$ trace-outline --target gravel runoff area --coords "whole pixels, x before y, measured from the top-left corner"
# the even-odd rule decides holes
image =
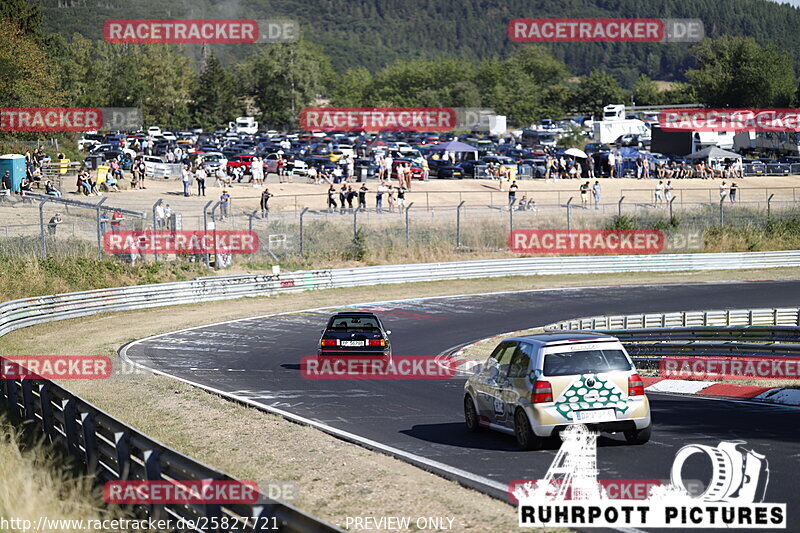
[[[34,326],[0,337],[0,352],[8,354],[102,354],[111,356],[117,370],[109,380],[66,381],[62,384],[94,404],[163,443],[241,479],[294,482],[300,489],[294,505],[343,527],[348,517],[450,517],[456,531],[483,531],[488,523],[494,531],[518,531],[515,511],[506,504],[385,455],[375,453],[310,428],[230,401],[172,379],[143,373],[126,373],[116,354],[122,344],[145,336],[228,320],[303,309],[391,299],[545,288],[637,284],[661,284],[733,280],[798,279],[800,269],[653,274],[519,277],[339,289],[110,314]]]

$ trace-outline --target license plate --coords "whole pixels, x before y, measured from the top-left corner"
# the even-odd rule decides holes
[[[346,341],[342,340],[344,341],[340,341],[340,346],[351,347],[361,347],[365,346],[365,342],[363,341]]]
[[[597,422],[616,421],[616,416],[615,409],[610,408],[608,409],[584,410],[574,411],[574,420],[577,422]]]

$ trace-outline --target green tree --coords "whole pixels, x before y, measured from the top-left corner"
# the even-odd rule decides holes
[[[602,108],[607,105],[623,103],[627,100],[625,93],[615,78],[606,72],[598,70],[594,70],[589,76],[582,78],[574,93],[572,100],[572,107],[579,112],[592,114],[596,116],[602,112]]]
[[[365,106],[368,100],[368,95],[373,79],[372,74],[364,67],[356,67],[358,68],[348,69],[336,84],[332,97],[332,103],[337,106],[352,107],[358,107]]]
[[[233,77],[224,67],[212,51],[205,63],[192,93],[191,115],[193,119],[193,124],[208,129],[225,125],[229,121],[240,114],[241,109]]]
[[[708,106],[715,107],[788,107],[794,104],[798,84],[794,69],[794,62],[788,52],[779,51],[773,44],[762,48],[753,38],[724,36],[718,39],[706,39],[692,49],[699,67],[687,71],[686,76],[694,86],[699,99]]]
[[[237,74],[240,82],[259,110],[261,122],[276,127],[294,125],[301,109],[313,105],[332,76],[332,70],[326,56],[308,42],[302,40],[291,44],[272,44],[264,46],[261,51],[250,60],[241,65]]]
[[[37,39],[41,36],[40,29],[42,22],[42,16],[41,7],[38,2],[29,2],[29,0],[3,0],[0,4],[0,22],[4,19],[14,25],[26,35]]]
[[[636,105],[660,105],[663,101],[663,96],[656,83],[645,74],[641,74],[633,88],[632,95],[634,101]]]

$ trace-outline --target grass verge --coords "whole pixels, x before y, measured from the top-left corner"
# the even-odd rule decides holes
[[[454,518],[455,531],[485,531],[488,523],[494,532],[518,531],[514,510],[505,504],[399,461],[339,440],[315,430],[220,398],[169,378],[149,375],[115,376],[108,380],[61,383],[83,398],[165,444],[241,479],[291,481],[300,487],[295,505],[335,524],[344,525],[346,516],[438,516]],[[0,338],[0,354],[106,354],[118,363],[116,351],[122,344],[142,337],[215,322],[288,311],[370,301],[457,294],[560,287],[764,279],[765,271],[742,271],[615,275],[515,277],[342,289],[111,314],[40,325],[18,331]],[[800,269],[769,269],[770,279],[797,279]]]

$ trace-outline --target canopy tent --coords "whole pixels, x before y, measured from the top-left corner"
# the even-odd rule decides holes
[[[453,139],[452,141],[444,142],[429,146],[424,147],[429,151],[438,151],[448,153],[473,153],[476,160],[478,155],[478,149],[470,145]]]
[[[476,152],[479,150],[471,145],[455,140],[424,147],[428,150],[441,151],[446,151],[455,153],[472,152]]]
[[[737,159],[741,160],[742,156],[739,154],[721,149],[715,146],[712,146],[686,156],[686,158],[694,160],[699,159],[704,159],[708,161],[730,159]]]

